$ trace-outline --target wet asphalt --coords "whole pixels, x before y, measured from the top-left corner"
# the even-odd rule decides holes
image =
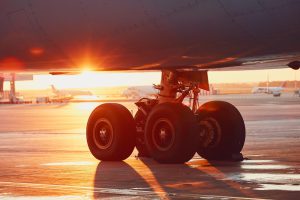
[[[247,134],[245,146],[242,152],[246,160],[240,162],[224,161],[209,162],[196,155],[189,163],[178,165],[159,164],[148,158],[138,158],[136,150],[125,162],[100,162],[94,159],[87,148],[85,137],[85,125],[90,112],[98,105],[94,103],[80,103],[37,105],[0,105],[0,199],[144,199],[299,199],[300,193],[300,98],[288,94],[278,98],[266,95],[228,95],[204,97],[200,100],[205,101],[215,99],[228,101],[236,105],[245,119]],[[123,104],[135,113],[135,109],[131,101]]]

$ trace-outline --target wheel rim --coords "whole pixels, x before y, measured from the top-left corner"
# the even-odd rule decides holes
[[[167,119],[160,119],[155,122],[155,123],[152,130],[152,138],[154,146],[161,151],[165,151],[169,150],[172,146],[174,142],[175,138],[175,130],[171,122]]]
[[[201,143],[202,147],[209,148],[213,148],[219,145],[219,144],[221,140],[222,131],[220,126],[218,122],[213,118],[206,118],[200,122],[201,132],[200,130]]]
[[[99,149],[106,149],[110,147],[112,143],[114,134],[113,133],[113,129],[111,123],[106,119],[102,118],[96,121],[93,131],[93,139],[96,145]]]

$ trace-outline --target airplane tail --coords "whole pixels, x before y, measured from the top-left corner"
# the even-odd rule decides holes
[[[287,81],[284,81],[281,86],[283,88],[285,88],[287,85]]]
[[[53,93],[57,93],[57,90],[54,85],[51,85],[52,91]]]

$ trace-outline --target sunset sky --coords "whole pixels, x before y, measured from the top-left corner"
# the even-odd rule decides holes
[[[54,76],[46,74],[38,75],[34,75],[34,81],[21,81],[16,84],[18,90],[46,89],[50,88],[52,84],[61,89],[68,88],[85,88],[100,87],[123,86],[146,85],[158,84],[160,81],[160,72],[136,72],[132,73],[126,72],[87,72],[76,75],[64,75]],[[289,69],[276,69],[272,70],[263,70],[241,71],[215,72],[209,72],[209,77],[210,83],[233,83],[254,82],[267,81],[268,75],[270,81],[299,80],[300,78],[300,72]],[[9,88],[8,81],[5,85],[5,89]]]

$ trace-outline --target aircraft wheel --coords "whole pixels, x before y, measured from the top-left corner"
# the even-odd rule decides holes
[[[138,151],[138,156],[141,157],[150,157],[145,141],[145,129],[146,117],[144,113],[142,111],[138,110],[134,118],[136,125],[136,147]]]
[[[220,101],[211,101],[201,106],[196,113],[198,117],[198,121],[200,126],[200,144],[197,151],[200,156],[208,160],[222,160],[232,158],[240,154],[244,144],[245,140],[245,128],[244,121],[239,111],[231,104],[226,102]]]
[[[150,154],[155,160],[161,163],[183,163],[188,161],[192,158],[196,151],[195,135],[197,137],[197,127],[195,115],[193,113],[190,109],[182,104],[174,103],[162,103],[155,106],[149,115],[146,124],[145,133],[146,144]]]
[[[87,125],[87,129],[86,133],[88,146],[93,156],[99,160],[110,161],[120,161],[125,159],[129,157],[133,151],[135,144],[135,125],[134,120],[131,114],[123,105],[117,104],[107,103],[99,106],[93,111],[89,118]]]

